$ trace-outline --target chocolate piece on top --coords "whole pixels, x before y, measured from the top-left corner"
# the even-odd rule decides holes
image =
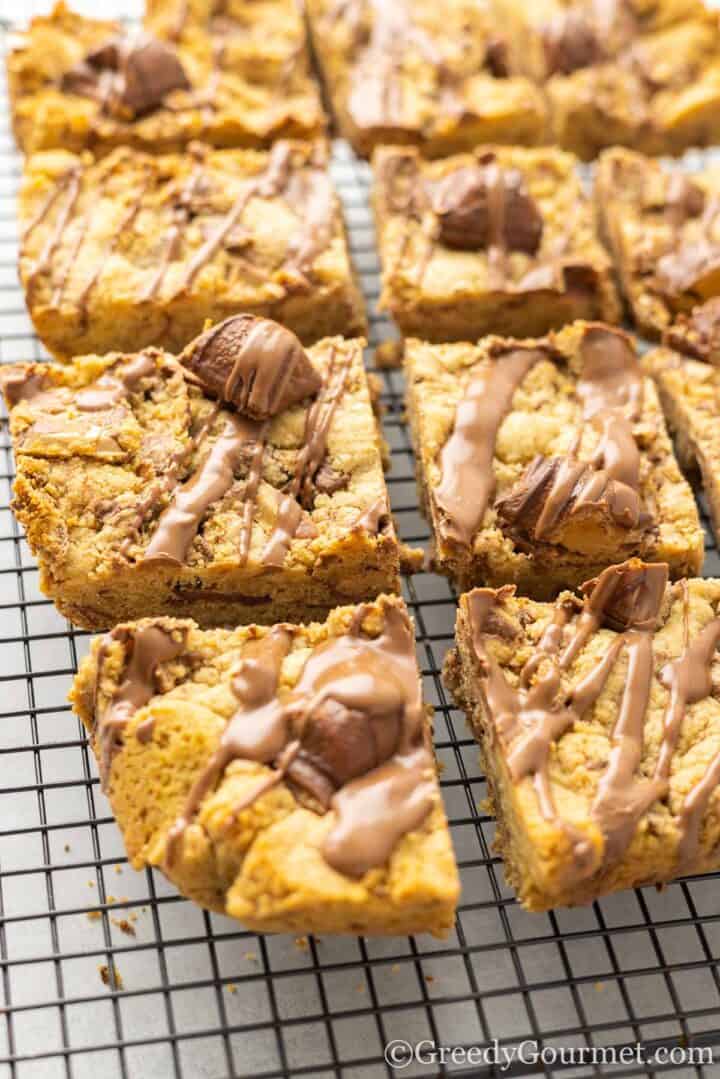
[[[147,34],[135,36],[118,36],[88,54],[83,61],[65,73],[62,79],[62,89],[98,100],[106,112],[113,113],[127,112],[134,116],[139,116],[160,106],[165,96],[172,91],[190,89],[190,84],[181,62],[175,51],[168,45]]]
[[[438,183],[432,197],[432,205],[438,219],[440,241],[448,246],[470,250],[495,246],[534,255],[537,251],[542,237],[543,223],[539,209],[526,190],[522,174],[516,169],[502,169],[493,161],[486,164],[462,167],[451,172]]]
[[[543,31],[543,42],[548,74],[569,74],[581,68],[587,67],[600,61],[603,57],[603,51],[596,28],[587,13],[570,9],[550,21]]]
[[[237,315],[226,319],[191,342],[180,356],[181,363],[198,378],[207,392],[233,405],[241,412],[254,419],[264,420],[317,393],[322,381],[296,336],[290,331],[272,320],[248,315]]]

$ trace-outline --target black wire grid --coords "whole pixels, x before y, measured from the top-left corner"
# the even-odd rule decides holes
[[[394,1074],[382,1054],[391,1039],[455,1046],[483,1045],[495,1039],[507,1049],[529,1039],[549,1048],[635,1045],[712,1047],[720,1052],[720,915],[717,874],[677,881],[662,892],[649,888],[608,898],[586,908],[530,916],[519,908],[492,851],[494,823],[481,809],[487,790],[463,717],[451,704],[440,678],[441,659],[451,643],[456,601],[446,581],[430,574],[406,578],[403,591],[414,616],[426,697],[435,707],[435,744],[443,769],[441,784],[464,886],[456,928],[447,940],[261,937],[181,899],[159,873],[130,870],[81,726],[65,702],[72,675],[89,639],[64,621],[38,590],[36,567],[9,507],[13,466],[6,423],[0,431],[0,1055],[0,1079],[144,1079],[301,1076],[373,1079]],[[0,361],[45,358],[28,319],[17,280],[17,231],[14,202],[21,164],[6,125],[0,133]],[[377,315],[378,269],[368,197],[369,169],[338,143],[332,171],[344,201],[354,259],[372,314],[371,345],[393,335],[388,322]],[[383,374],[384,431],[391,447],[390,493],[401,536],[410,544],[425,544],[429,531],[418,513],[412,454],[403,415],[402,375],[395,371]],[[513,1065],[501,1074],[652,1075],[668,1069],[689,1075],[720,1074],[715,1065],[562,1065]],[[490,1068],[436,1063],[405,1068],[403,1075],[494,1074]],[[720,571],[717,552],[708,538],[707,573]]]

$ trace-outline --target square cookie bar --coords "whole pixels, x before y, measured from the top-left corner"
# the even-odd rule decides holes
[[[693,495],[678,467],[652,379],[643,376],[633,342],[623,331],[600,324],[580,322],[542,339],[518,340],[489,337],[476,344],[434,346],[414,340],[406,342],[405,363],[408,382],[408,407],[417,461],[420,497],[432,527],[435,567],[464,589],[479,584],[516,584],[520,591],[540,599],[553,598],[563,587],[574,587],[612,563],[634,555],[668,562],[673,578],[698,573],[703,561],[703,536]]]
[[[215,150],[197,145],[184,154],[153,156],[121,147],[100,160],[55,150],[28,159],[20,199],[21,242],[20,272],[31,317],[41,339],[59,359],[112,349],[132,351],[150,344],[177,352],[202,330],[207,318],[214,322],[241,311],[280,319],[307,344],[334,333],[351,336],[365,332],[364,304],[351,268],[340,205],[327,172],[326,145],[280,141],[269,151]]]
[[[26,153],[57,148],[101,154],[120,144],[158,153],[181,149],[197,138],[216,146],[265,147],[278,138],[313,138],[325,131],[325,119],[318,89],[310,74],[303,27],[292,0],[244,7],[280,13],[296,44],[283,65],[266,61],[267,46],[257,45],[256,62],[238,63],[233,32],[241,24],[226,16],[223,31],[214,35],[195,20],[177,35],[130,32],[118,22],[81,17],[59,2],[50,15],[33,18],[27,31],[14,36],[7,63],[13,129],[20,148]],[[263,26],[267,40],[275,38],[278,22],[275,16]],[[246,43],[251,54],[253,42]]]
[[[441,161],[425,162],[415,148],[383,147],[374,155],[374,203],[382,270],[381,306],[392,314],[403,334],[434,341],[473,340],[492,331],[511,336],[537,336],[577,318],[615,320],[620,314],[609,257],[597,238],[592,210],[581,189],[573,157],[555,149],[488,147]]]
[[[669,427],[674,436],[679,460],[683,468],[692,475],[699,472],[707,498],[708,507],[716,538],[720,541],[720,370],[706,363],[687,358],[669,349],[659,348],[648,353],[643,360],[646,370],[653,376]]]
[[[378,432],[362,358],[363,341],[329,338],[305,352],[295,336],[274,322],[243,315],[227,319],[190,344],[179,359],[153,348],[137,353],[82,357],[69,366],[34,364],[3,367],[0,376],[8,405],[17,472],[13,506],[40,566],[40,587],[73,623],[98,630],[128,619],[169,614],[192,617],[202,625],[311,619],[344,602],[356,602],[399,589],[399,547],[389,513]]]
[[[460,886],[435,770],[427,712],[423,703],[412,622],[400,598],[381,597],[376,603],[335,609],[324,623],[202,631],[191,621],[167,618],[124,624],[96,640],[74,683],[71,699],[88,732],[133,867],[159,866],[183,894],[207,908],[235,917],[257,932],[403,934],[427,931],[443,937],[451,930]],[[349,665],[359,677],[348,678]]]
[[[443,6],[426,0],[379,2],[371,0],[307,0],[311,36],[341,134],[350,141],[358,153],[368,157],[376,146],[389,143],[409,143],[419,146],[425,156],[439,157],[488,142],[538,145],[546,136],[546,110],[542,92],[527,78],[513,74],[509,40],[499,32],[498,17],[493,5],[475,0],[449,0]]]
[[[631,561],[610,568],[583,586],[583,601],[566,591],[554,606],[516,597],[512,588],[475,590],[461,597],[456,628],[457,647],[446,662],[445,679],[479,739],[497,821],[496,843],[505,863],[506,876],[524,907],[534,911],[585,903],[622,888],[666,883],[682,875],[716,870],[720,864],[720,663],[720,580],[696,579],[667,584],[668,566]]]
[[[690,146],[711,144],[720,138],[720,31],[717,12],[708,12],[698,0],[651,4],[628,2],[606,5],[583,0],[579,3],[552,5],[541,30],[545,54],[545,83],[553,140],[588,161],[605,148],[619,143],[649,154],[678,154]],[[546,5],[537,5],[539,13]]]
[[[712,168],[692,176],[666,169],[657,162],[634,152],[616,148],[603,153],[596,172],[595,199],[601,231],[615,259],[622,290],[634,322],[647,335],[657,337],[668,327],[677,313],[690,311],[692,307],[720,293],[720,169]]]

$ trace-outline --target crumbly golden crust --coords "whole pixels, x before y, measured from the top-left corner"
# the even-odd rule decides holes
[[[720,537],[720,444],[718,394],[720,390],[720,372],[710,365],[686,358],[666,348],[659,348],[647,353],[643,360],[646,369],[656,382],[659,397],[670,429],[674,436],[679,460],[684,469],[692,474],[699,472],[707,498],[710,515],[716,537]]]
[[[5,393],[12,407],[10,422],[17,464],[13,506],[39,562],[41,587],[75,624],[96,629],[148,614],[192,616],[201,624],[308,619],[325,614],[331,607],[399,589],[399,549],[387,503],[378,436],[362,360],[362,341],[327,339],[307,351],[325,384],[319,395],[274,416],[267,427],[252,425],[244,448],[236,432],[242,420],[207,397],[173,357],[154,349],[134,356],[82,357],[66,368],[41,364],[3,370]],[[200,475],[200,489],[217,488],[194,513],[179,562],[146,557],[160,517],[189,480]],[[149,369],[135,374],[133,384],[113,403],[116,374],[141,357]],[[105,375],[101,394],[80,395]],[[276,530],[282,519],[290,530],[285,540]],[[305,457],[303,448],[312,435],[313,452]]]
[[[529,79],[508,70],[508,44],[490,7],[467,0],[452,0],[441,7],[426,0],[404,0],[391,4],[354,0],[339,4],[331,0],[312,0],[307,4],[312,40],[341,132],[361,155],[368,156],[378,145],[396,143],[417,144],[426,156],[439,157],[489,142],[538,145],[546,135],[546,111],[542,93]]]
[[[57,148],[78,151],[88,148],[100,154],[122,144],[155,153],[179,150],[196,138],[218,147],[264,147],[278,138],[305,138],[319,136],[326,127],[318,90],[310,75],[302,24],[292,0],[276,0],[271,4],[247,6],[259,16],[251,19],[249,38],[245,38],[242,22],[226,18],[221,40],[229,39],[229,48],[218,48],[218,41],[198,19],[190,20],[177,40],[158,9],[148,20],[151,31],[173,42],[191,86],[168,94],[163,105],[139,116],[110,116],[97,99],[60,88],[63,76],[122,30],[119,23],[82,17],[58,2],[50,15],[33,18],[28,31],[16,37],[7,62],[14,132],[18,143],[26,153]],[[266,42],[277,36],[276,49]],[[244,39],[236,49],[235,34]],[[284,27],[284,35],[275,33],[279,24]]]
[[[474,340],[490,331],[509,336],[536,336],[580,318],[616,321],[620,313],[609,257],[597,237],[591,208],[581,190],[574,157],[554,149],[527,149],[492,146],[441,161],[425,163],[414,148],[382,147],[374,157],[375,182],[373,196],[382,269],[381,305],[392,314],[404,334],[432,341]],[[536,231],[541,230],[538,246],[508,247],[501,261],[491,238],[479,236],[475,244],[463,213],[456,232],[445,228],[441,211],[449,185],[478,169],[485,173],[497,166],[502,177],[511,178],[534,211]],[[506,220],[517,221],[520,215],[511,205]],[[509,242],[523,245],[522,235]]]
[[[112,637],[96,639],[76,678],[70,698],[101,761],[100,737],[107,710],[119,693],[126,671],[128,643],[149,627],[157,627],[177,642],[175,657],[154,666],[152,696],[123,723],[120,743],[116,745],[107,782],[110,800],[134,867],[161,866],[180,891],[201,905],[239,919],[255,931],[372,934],[398,934],[427,931],[443,937],[452,927],[459,886],[446,820],[434,775],[432,807],[420,826],[399,838],[387,863],[354,877],[335,870],[322,855],[323,843],[337,817],[334,808],[324,812],[312,797],[263,763],[235,758],[210,786],[186,828],[180,848],[168,859],[171,831],[185,811],[195,782],[203,777],[239,705],[232,679],[247,643],[260,641],[272,632],[252,625],[233,630],[200,631],[193,622],[167,618],[118,627]],[[372,637],[380,633],[389,608],[407,614],[401,600],[386,597],[360,611],[351,607],[335,609],[325,623],[283,627],[289,635],[290,650],[282,662],[277,697],[285,699],[297,682],[311,651],[358,627]],[[253,798],[259,781],[275,781],[264,794]]]
[[[498,822],[495,843],[504,860],[506,875],[527,910],[587,903],[604,894],[624,888],[667,882],[679,875],[717,869],[720,834],[720,801],[714,779],[720,759],[720,667],[712,650],[702,670],[709,684],[686,693],[679,727],[665,728],[674,681],[673,662],[688,652],[688,642],[697,642],[703,629],[715,639],[720,631],[720,581],[697,579],[667,587],[651,642],[651,678],[647,709],[635,708],[625,750],[640,753],[624,784],[629,816],[614,816],[615,803],[605,797],[620,758],[619,713],[630,676],[626,635],[604,624],[590,635],[571,663],[563,665],[555,693],[547,697],[547,706],[558,721],[559,734],[548,741],[539,735],[530,767],[520,765],[517,743],[504,741],[498,715],[488,707],[487,658],[478,657],[472,622],[473,593],[461,597],[457,623],[457,649],[449,654],[444,676],[480,742]],[[529,695],[552,672],[551,636],[546,633],[565,603],[576,627],[580,605],[571,594],[562,595],[554,607],[503,592],[494,603],[492,620],[479,635],[485,655],[498,663],[503,681]],[[561,702],[572,699],[572,688],[594,671],[612,650],[617,650],[610,673],[592,707],[570,725],[562,723]],[[669,735],[674,739],[669,774],[665,777],[667,747],[659,758]],[[694,791],[696,818],[688,812],[687,799]],[[538,796],[541,777],[546,809],[542,810]],[[566,625],[562,639],[566,646],[573,631]]]
[[[151,344],[177,352],[212,319],[213,323],[241,311],[272,317],[289,326],[306,344],[337,333],[350,336],[365,332],[364,303],[351,268],[340,205],[328,176],[324,145],[279,141],[271,152],[195,149],[189,154],[154,156],[123,148],[98,161],[57,150],[28,159],[20,199],[21,243],[20,270],[30,312],[39,336],[58,358],[117,349],[129,351]]]
[[[693,495],[678,466],[652,380],[641,379],[641,407],[630,427],[639,454],[637,488],[641,513],[649,513],[651,522],[623,530],[599,501],[594,513],[584,516],[580,505],[558,517],[566,530],[538,537],[531,505],[520,516],[509,514],[510,495],[516,493],[534,464],[571,458],[591,462],[601,448],[602,436],[597,424],[583,420],[583,404],[577,391],[584,364],[580,357],[587,324],[576,323],[542,341],[514,342],[491,337],[477,343],[434,346],[414,340],[406,342],[405,363],[408,381],[408,409],[417,461],[420,499],[433,528],[433,564],[463,588],[485,583],[497,586],[513,582],[523,593],[549,599],[564,587],[574,587],[612,562],[634,555],[669,562],[674,577],[696,574],[703,560],[703,536]],[[465,399],[471,382],[501,367],[515,347],[532,350],[537,345],[543,354],[511,390],[508,408],[489,447],[491,467],[485,482],[489,500],[480,522],[465,539],[452,535],[439,495],[443,474],[442,454],[453,432],[458,406]],[[466,505],[474,505],[479,498],[478,481],[473,481],[472,499]],[[497,388],[488,387],[486,397],[496,403]]]
[[[720,171],[714,168],[684,176],[632,151],[615,148],[602,154],[596,173],[595,200],[600,230],[613,254],[622,290],[633,320],[646,335],[656,338],[669,328],[675,316],[720,293],[720,215],[717,210],[720,187]]]

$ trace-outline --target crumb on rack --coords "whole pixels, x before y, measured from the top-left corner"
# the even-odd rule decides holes
[[[109,987],[121,990],[124,988],[123,980],[117,968],[113,963],[111,968],[108,964],[103,964],[98,967],[102,982]]]

